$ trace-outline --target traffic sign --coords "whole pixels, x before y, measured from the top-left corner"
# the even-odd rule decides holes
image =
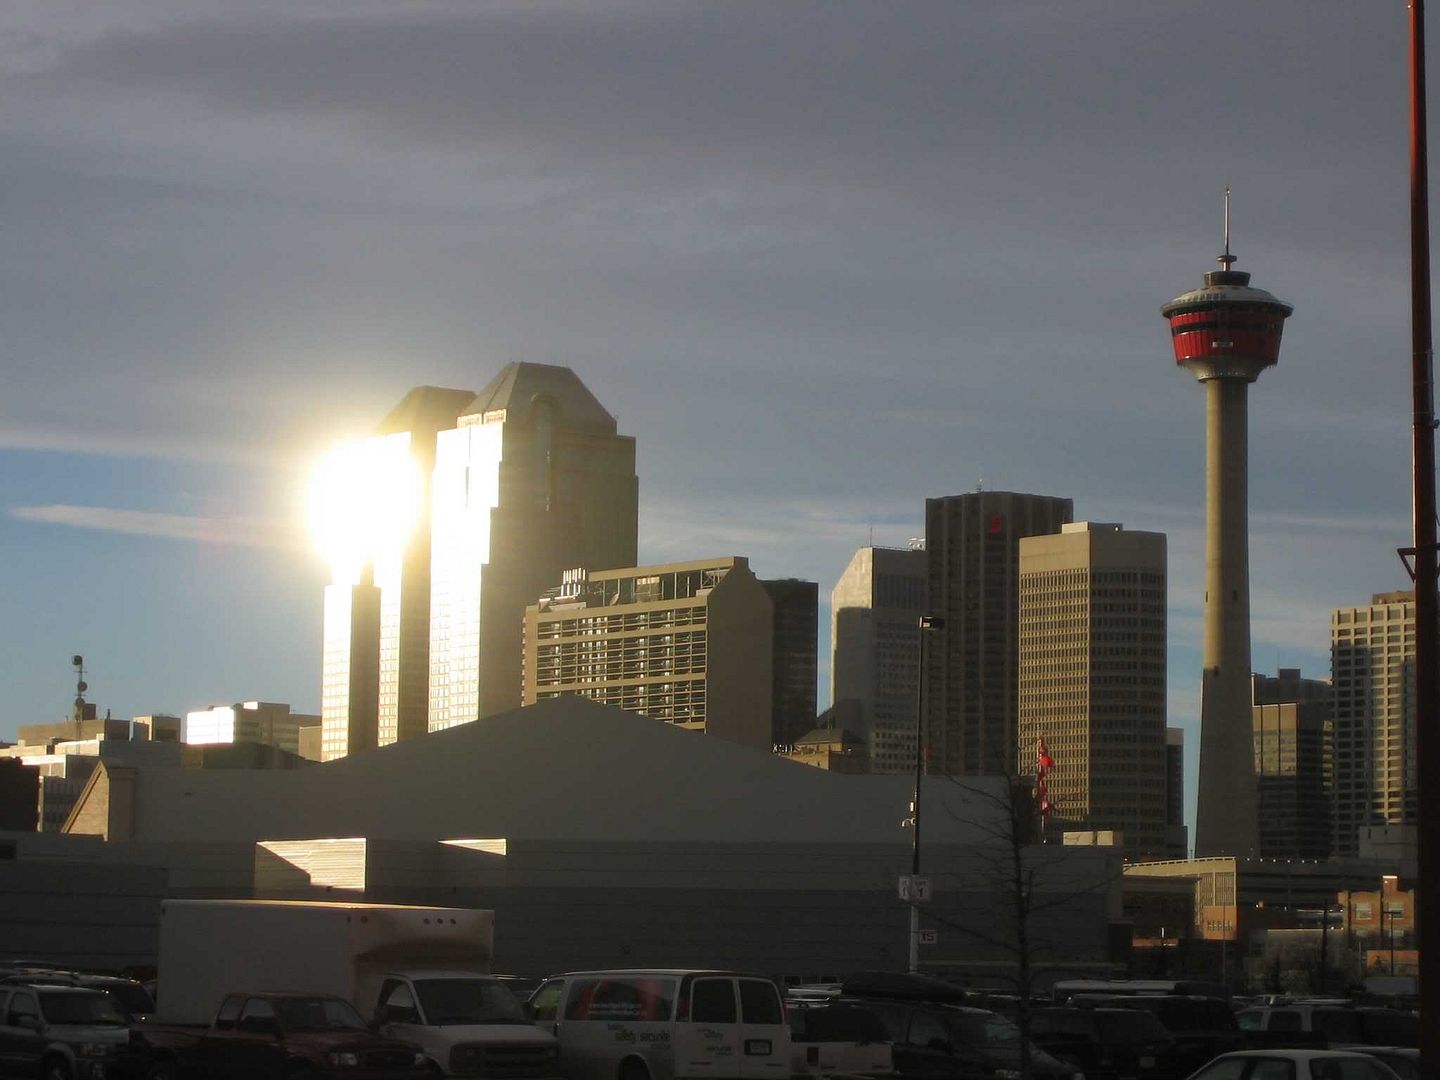
[[[899,897],[902,901],[918,903],[925,903],[930,901],[932,895],[931,882],[929,878],[912,875],[904,875],[899,878],[898,893]]]

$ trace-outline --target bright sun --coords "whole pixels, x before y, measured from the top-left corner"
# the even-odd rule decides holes
[[[335,583],[356,583],[365,565],[380,565],[399,558],[418,516],[421,482],[418,467],[409,450],[408,432],[359,440],[338,447],[323,458],[312,475],[308,501],[310,526],[317,548],[333,569]]]

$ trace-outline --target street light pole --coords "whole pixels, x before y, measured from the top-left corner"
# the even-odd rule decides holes
[[[918,974],[920,932],[919,905],[913,883],[920,873],[920,852],[921,794],[925,755],[924,691],[926,672],[926,631],[944,628],[944,619],[936,616],[921,616],[918,621],[918,636],[914,779],[911,805],[912,849],[911,872],[912,882],[910,898],[908,969],[911,974]]]

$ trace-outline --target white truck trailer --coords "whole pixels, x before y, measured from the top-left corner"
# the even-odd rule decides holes
[[[346,999],[382,1032],[420,1046],[438,1076],[492,1077],[496,1080],[551,1080],[557,1075],[558,1045],[553,1036],[535,1029],[503,983],[489,974],[493,948],[493,912],[472,909],[333,902],[236,900],[167,900],[161,903],[158,1006],[161,1024],[208,1025],[226,995],[247,991],[328,994]]]

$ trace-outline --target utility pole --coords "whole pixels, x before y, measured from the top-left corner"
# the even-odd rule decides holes
[[[1411,181],[1412,353],[1412,387],[1413,409],[1412,446],[1413,493],[1412,506],[1414,577],[1416,596],[1416,710],[1418,795],[1419,873],[1422,883],[1440,868],[1440,751],[1440,709],[1440,620],[1437,616],[1437,539],[1435,487],[1433,365],[1431,324],[1424,18],[1424,0],[1410,0]],[[1421,1061],[1433,1071],[1440,1068],[1440,968],[1440,889],[1421,888],[1415,922],[1419,935],[1421,1013],[1432,1021],[1420,1028]],[[1393,919],[1391,961],[1393,970]]]
[[[910,882],[907,896],[910,907],[909,922],[908,969],[911,974],[919,973],[920,899],[917,886],[921,869],[920,851],[921,801],[922,781],[926,758],[925,737],[924,690],[926,675],[926,640],[928,631],[943,629],[945,620],[941,617],[924,615],[918,619],[917,653],[916,738],[913,789],[909,824],[912,829],[912,853]]]
[[[1321,928],[1322,934],[1319,960],[1318,983],[1318,992],[1324,997],[1327,982],[1328,924],[1328,916],[1330,907],[1328,901],[1321,909]]]

